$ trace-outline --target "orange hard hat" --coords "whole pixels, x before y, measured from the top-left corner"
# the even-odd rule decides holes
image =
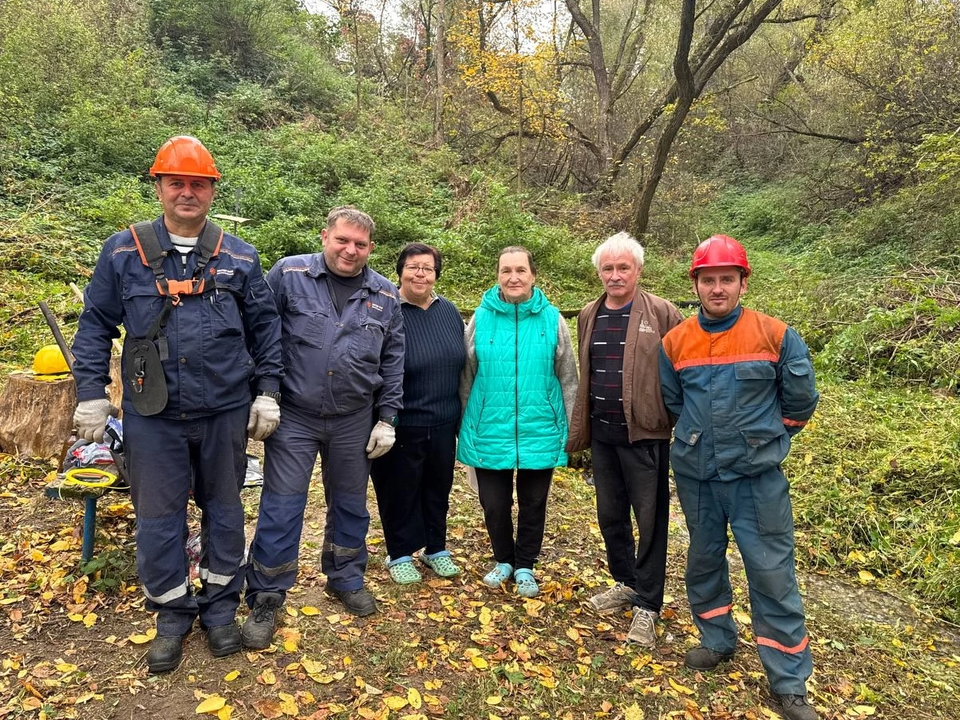
[[[752,271],[748,261],[745,249],[736,239],[725,235],[714,235],[702,242],[694,252],[689,272],[690,278],[695,278],[699,270],[707,268],[724,267],[732,266],[741,268],[744,278],[749,277]]]
[[[164,175],[178,175],[202,177],[218,180],[222,177],[216,167],[212,156],[202,143],[196,138],[191,136],[182,135],[170,138],[160,147],[155,160],[149,171],[152,178]]]
[[[69,372],[69,368],[63,354],[58,346],[54,344],[41,347],[35,355],[33,363],[33,370],[36,375],[52,375],[61,374]]]

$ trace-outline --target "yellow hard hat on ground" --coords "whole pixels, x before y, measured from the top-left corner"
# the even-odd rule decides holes
[[[54,375],[67,373],[70,371],[66,361],[60,349],[56,344],[43,346],[36,353],[33,363],[33,372],[39,375]]]

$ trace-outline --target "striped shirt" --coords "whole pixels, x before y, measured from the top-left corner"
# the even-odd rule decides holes
[[[632,303],[613,311],[604,304],[598,311],[590,342],[590,382],[591,431],[593,438],[605,443],[619,445],[629,445],[628,429],[623,407],[623,365],[626,335]]]

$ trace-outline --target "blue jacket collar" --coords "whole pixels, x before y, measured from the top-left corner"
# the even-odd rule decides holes
[[[711,333],[715,333],[727,331],[735,324],[742,314],[742,305],[738,303],[734,310],[724,317],[718,319],[708,318],[703,312],[702,307],[698,312],[697,316],[700,327],[706,332]]]

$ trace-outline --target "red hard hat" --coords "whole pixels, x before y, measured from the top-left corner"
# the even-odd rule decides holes
[[[752,271],[748,261],[745,249],[736,239],[723,235],[714,235],[702,242],[694,252],[689,272],[690,278],[695,278],[698,271],[706,268],[725,267],[732,266],[741,268],[744,278],[749,277]]]
[[[201,177],[219,180],[221,176],[210,153],[199,140],[191,136],[175,136],[166,141],[160,148],[150,169],[151,178],[163,175],[179,175]]]

